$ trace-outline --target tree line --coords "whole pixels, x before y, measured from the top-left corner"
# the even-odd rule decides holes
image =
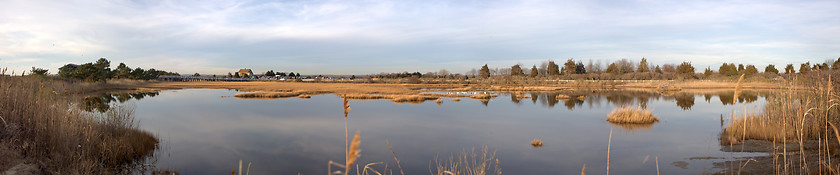
[[[90,82],[104,81],[108,79],[123,79],[146,80],[154,79],[161,75],[181,75],[177,73],[158,70],[152,68],[147,70],[139,67],[133,69],[121,62],[113,71],[110,67],[110,61],[104,58],[101,58],[95,62],[87,63],[79,65],[75,64],[67,64],[59,68],[58,74],[60,77],[74,79],[82,80]],[[46,70],[33,67],[33,73],[37,74],[46,75]],[[35,72],[37,70],[40,72]]]
[[[467,76],[487,79],[488,78],[497,76],[510,77],[548,77],[578,79],[693,79],[732,76],[737,76],[743,74],[750,76],[760,74],[759,69],[753,65],[749,65],[730,63],[724,63],[716,69],[708,67],[701,73],[695,73],[695,67],[689,62],[683,62],[680,64],[669,64],[657,65],[649,63],[646,58],[642,58],[639,62],[633,62],[627,59],[623,59],[617,60],[611,63],[604,69],[600,62],[594,63],[591,59],[587,65],[573,59],[569,59],[561,65],[556,64],[553,60],[544,61],[540,66],[534,65],[529,69],[520,64],[513,65],[509,68],[496,68],[492,69],[486,64],[482,66],[477,70],[473,69],[467,73]],[[786,64],[783,74],[806,74],[812,71],[835,70],[840,69],[840,57],[835,61],[828,60],[824,63],[811,65],[810,62],[800,64],[798,70],[795,68],[794,64]],[[762,74],[770,76],[781,74],[775,65],[770,64],[765,67]]]

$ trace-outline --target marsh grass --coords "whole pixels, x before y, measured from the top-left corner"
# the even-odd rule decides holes
[[[297,97],[301,95],[303,95],[299,92],[266,92],[263,91],[259,92],[250,92],[238,93],[234,95],[234,97],[241,98],[280,98]]]
[[[659,122],[659,119],[654,116],[650,110],[639,107],[635,108],[627,107],[620,107],[613,110],[607,117],[607,121],[612,123],[625,124],[650,124],[654,123]]]
[[[767,103],[761,112],[751,113],[744,108],[740,115],[736,114],[737,110],[733,108],[733,114],[727,126],[722,129],[720,136],[720,144],[725,145],[745,147],[746,140],[761,140],[773,143],[771,156],[771,160],[765,161],[761,159],[739,160],[737,164],[726,164],[731,173],[739,172],[752,166],[766,166],[765,170],[771,170],[763,173],[788,174],[840,174],[840,167],[837,160],[838,156],[837,144],[840,140],[840,136],[833,126],[840,121],[840,113],[837,108],[840,103],[840,98],[837,94],[836,81],[831,79],[837,75],[839,71],[819,71],[801,75],[788,76],[791,80],[787,80],[787,90],[780,92],[774,96],[767,98]],[[734,94],[736,98],[740,93],[740,82]]]
[[[531,142],[532,147],[538,148],[536,147],[541,147],[543,146],[543,142],[541,140],[537,139],[533,139]]]
[[[158,140],[154,135],[138,129],[134,120],[132,107],[117,106],[105,113],[89,113],[74,107],[75,100],[69,94],[76,94],[85,89],[105,89],[105,87],[78,87],[71,83],[56,79],[13,76],[3,76],[4,72],[0,71],[0,115],[3,119],[3,123],[0,127],[0,146],[8,146],[0,149],[23,159],[31,160],[46,174],[101,174],[124,173],[132,168],[140,165],[140,160],[151,155],[158,146]],[[6,169],[13,165],[0,165],[0,169]]]
[[[474,148],[470,151],[463,151],[456,156],[451,156],[446,160],[435,159],[435,171],[431,173],[434,175],[498,175],[502,174],[499,159],[495,158],[496,152],[488,152],[488,148],[486,146],[481,148],[481,152],[477,153]]]

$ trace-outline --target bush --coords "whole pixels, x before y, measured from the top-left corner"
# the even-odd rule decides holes
[[[683,63],[678,66],[677,66],[675,74],[679,76],[688,77],[693,77],[694,73],[695,74],[694,70],[695,71],[694,67],[692,66],[690,62],[683,62]]]

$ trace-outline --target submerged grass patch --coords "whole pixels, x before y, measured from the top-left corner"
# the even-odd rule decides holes
[[[650,124],[654,123],[659,122],[659,119],[654,116],[650,110],[640,108],[640,107],[636,108],[626,107],[620,107],[613,110],[607,117],[607,121],[612,123],[631,124]]]

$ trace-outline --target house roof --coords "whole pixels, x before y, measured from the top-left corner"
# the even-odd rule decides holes
[[[252,73],[251,69],[241,69],[237,72],[242,73]]]

